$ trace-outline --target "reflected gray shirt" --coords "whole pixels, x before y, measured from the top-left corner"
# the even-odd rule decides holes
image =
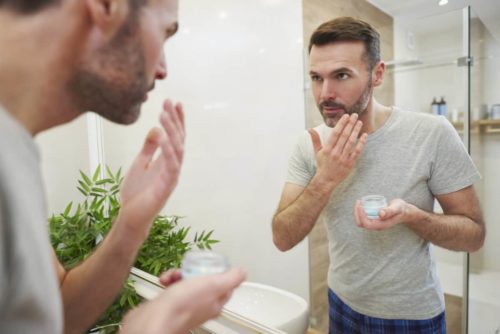
[[[319,220],[325,222],[328,231],[330,262],[328,277],[328,285],[345,303],[358,312],[369,316],[390,319],[429,319],[444,311],[444,298],[437,275],[432,246],[402,223],[384,231],[369,231],[356,226],[353,211],[355,201],[365,195],[382,194],[389,200],[400,198],[428,212],[433,212],[434,196],[453,192],[471,185],[480,178],[479,174],[455,130],[445,118],[421,113],[403,111],[395,108],[385,124],[369,136],[364,150],[351,174],[335,189]],[[306,131],[300,139],[290,160],[287,182],[307,186],[316,171],[315,156],[310,135]],[[332,130],[323,124],[315,128],[324,143]]]
[[[0,269],[0,333],[11,334],[19,333],[54,334],[62,333],[62,310],[60,292],[50,247],[44,190],[40,172],[38,150],[30,134],[0,106]]]

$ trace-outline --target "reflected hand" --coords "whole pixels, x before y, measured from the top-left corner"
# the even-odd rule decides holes
[[[358,139],[362,126],[362,122],[358,120],[358,114],[343,115],[335,126],[323,147],[318,143],[314,144],[314,148],[316,153],[317,169],[317,174],[323,179],[326,184],[338,184],[344,180],[351,172],[357,160],[361,154],[367,139],[367,134],[365,133]]]
[[[379,231],[385,230],[397,224],[414,221],[421,210],[401,199],[395,199],[390,202],[388,206],[379,211],[379,218],[373,219],[368,218],[359,200],[356,201],[354,209],[354,213],[355,221],[357,226],[368,230]]]
[[[124,319],[121,334],[136,333],[157,334],[185,334],[190,330],[194,329],[210,319],[217,317],[220,313],[224,304],[228,301],[234,289],[240,285],[245,278],[245,273],[240,269],[233,269],[222,274],[198,277],[173,283],[154,299],[143,304],[128,314]]]
[[[133,232],[138,236],[145,239],[149,231],[150,225],[165,203],[177,184],[184,153],[184,141],[185,137],[183,107],[179,104],[173,106],[171,100],[165,100],[160,118],[163,129],[155,128],[151,129],[147,136],[142,149],[133,162],[122,183],[120,192],[121,206],[119,219],[125,220]],[[162,151],[154,160],[153,158],[158,148]]]

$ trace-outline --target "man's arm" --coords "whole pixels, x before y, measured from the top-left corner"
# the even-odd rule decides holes
[[[361,227],[373,230],[383,230],[399,223],[404,223],[417,234],[424,239],[429,241],[436,245],[450,250],[472,252],[476,251],[482,247],[485,237],[485,226],[478,198],[472,185],[463,189],[448,194],[435,196],[443,209],[443,214],[429,213],[399,199],[392,201],[390,205],[381,211],[379,220],[368,220],[358,201],[355,208],[356,223]]]
[[[294,184],[288,183],[284,187],[278,209],[272,220],[273,241],[277,248],[282,251],[286,251],[292,248],[305,238],[312,229],[321,212],[326,205],[331,194],[331,190],[324,186],[319,178],[314,178],[306,188]]]
[[[337,185],[345,179],[351,172],[366,142],[367,135],[364,134],[358,139],[362,124],[357,118],[357,113],[350,116],[345,115],[340,119],[323,147],[313,141],[317,164],[317,171],[310,183],[305,187],[287,183],[284,187],[278,209],[272,220],[273,240],[278,249],[285,251],[292,248],[307,236],[312,229],[321,212],[327,204],[331,194]]]
[[[148,235],[151,224],[172,192],[177,182],[183,156],[184,126],[182,108],[179,104],[174,107],[170,101],[166,101],[160,119],[164,131],[156,128],[149,132],[143,147],[128,171],[120,190],[121,209],[110,231],[104,240],[90,257],[72,270],[66,272],[57,261],[56,266],[60,280],[64,311],[66,333],[82,333],[90,327],[113,301],[121,289],[135,260],[138,250]],[[154,156],[160,147],[161,152],[158,156]]]

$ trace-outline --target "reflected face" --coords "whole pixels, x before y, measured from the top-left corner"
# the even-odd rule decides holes
[[[177,31],[177,0],[150,0],[138,9],[130,12],[126,21],[113,38],[107,43],[89,54],[83,61],[70,82],[69,87],[73,99],[81,112],[93,111],[111,121],[122,124],[129,124],[135,122],[139,117],[142,104],[147,98],[147,94],[154,86],[155,79],[164,79],[167,74],[163,46],[164,42]]]
[[[360,115],[364,113],[371,99],[373,90],[372,75],[368,68],[368,63],[364,56],[365,51],[365,47],[362,42],[354,41],[340,41],[322,46],[313,46],[310,53],[310,76],[312,84],[312,92],[317,105],[326,125],[330,127],[334,127],[342,115],[356,113]]]

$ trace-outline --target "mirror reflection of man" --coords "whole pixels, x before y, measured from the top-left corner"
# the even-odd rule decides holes
[[[290,249],[306,237],[320,216],[326,222],[329,244],[330,265],[328,275],[328,285],[330,333],[445,333],[444,298],[437,275],[431,243],[450,250],[474,252],[483,246],[485,229],[479,203],[473,185],[480,177],[455,130],[446,119],[426,114],[406,111],[378,103],[373,96],[373,89],[382,84],[385,66],[380,58],[379,35],[370,25],[360,20],[346,17],[326,22],[317,28],[310,40],[310,76],[313,94],[324,121],[322,125],[308,131],[299,140],[290,161],[287,179],[277,211],[272,222],[274,243],[282,252]],[[383,194],[391,203],[379,213],[379,219],[368,219],[359,201],[363,195]],[[432,213],[435,198],[443,208],[444,214]]]
[[[177,0],[0,0],[0,159],[0,333],[81,333],[88,329],[112,302],[119,292],[141,245],[147,237],[152,222],[176,186],[184,152],[184,126],[182,105],[165,101],[160,116],[161,128],[152,129],[124,179],[120,193],[121,210],[109,233],[92,256],[72,270],[66,271],[56,259],[49,242],[46,219],[47,215],[39,166],[38,150],[32,138],[40,132],[70,121],[90,110],[114,122],[125,124],[133,123],[139,116],[140,109],[156,79],[165,79],[167,72],[163,51],[163,43],[177,31]],[[178,271],[167,272],[160,280],[169,287],[152,301],[146,302],[127,316],[122,327],[123,333],[184,333],[218,314],[234,289],[246,276],[241,270],[235,269],[226,273],[182,282]]]

